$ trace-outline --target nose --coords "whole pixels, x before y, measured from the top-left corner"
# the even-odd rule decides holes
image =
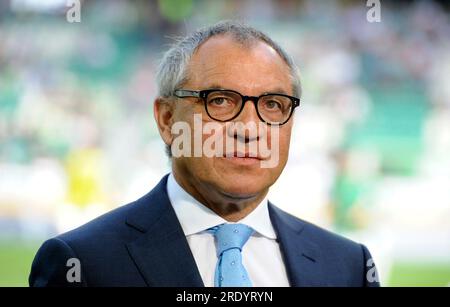
[[[242,110],[238,117],[233,121],[235,124],[233,129],[229,129],[230,138],[232,137],[243,143],[247,143],[259,140],[259,126],[260,120],[258,116],[255,104],[252,100],[248,100],[243,102],[244,105]]]
[[[255,102],[249,99],[250,100],[244,101],[243,102],[243,108],[241,112],[237,118],[236,117],[236,121],[240,121],[244,123],[245,124],[249,122],[253,122],[256,124],[258,124],[260,120],[257,114],[256,106]]]

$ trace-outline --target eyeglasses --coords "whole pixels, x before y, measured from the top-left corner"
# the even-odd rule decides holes
[[[180,98],[195,97],[203,100],[206,112],[211,119],[222,122],[230,121],[238,117],[244,108],[245,102],[250,101],[254,102],[257,113],[260,120],[270,125],[283,125],[289,120],[292,115],[295,108],[299,106],[300,102],[299,98],[277,93],[267,93],[260,96],[244,96],[237,92],[232,90],[218,89],[211,89],[198,91],[182,89],[174,90],[174,96]]]

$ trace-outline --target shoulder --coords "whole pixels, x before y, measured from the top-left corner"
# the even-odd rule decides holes
[[[287,245],[293,246],[297,246],[296,250],[303,254],[305,250],[310,255],[305,255],[320,262],[324,272],[327,272],[327,277],[331,284],[361,286],[359,285],[373,286],[379,283],[368,281],[366,277],[368,272],[375,267],[370,253],[366,247],[362,244],[349,239],[311,223],[296,217],[272,205],[272,211],[275,218],[275,223],[282,223],[283,226],[278,225],[278,228],[283,228],[282,235],[288,238]]]
[[[78,259],[82,264],[84,280],[76,285],[84,285],[88,279],[95,284],[101,284],[109,273],[111,276],[119,271],[134,272],[135,268],[131,262],[124,261],[129,258],[129,254],[127,245],[136,240],[140,234],[144,233],[154,225],[159,219],[168,215],[171,207],[165,193],[166,175],[153,190],[137,200],[109,212],[75,229],[59,235],[44,242],[38,251],[34,259],[29,279],[30,285],[37,286],[66,285],[65,274],[67,267],[67,261],[73,258]],[[95,272],[102,272],[96,275]]]
[[[126,234],[126,228],[123,226],[127,212],[133,208],[133,204],[129,204],[112,211],[80,227],[45,241],[39,249],[33,261],[29,279],[30,286],[81,286],[86,285],[85,272],[80,275],[83,277],[81,281],[74,283],[68,283],[66,276],[68,269],[72,264],[72,260],[95,264],[105,259],[110,255],[118,252],[123,244],[117,244]]]
[[[273,205],[270,205],[274,213],[282,222],[295,231],[298,231],[299,235],[301,233],[302,237],[307,237],[309,241],[313,242],[320,247],[336,250],[340,250],[341,249],[346,251],[357,250],[361,249],[360,244],[331,231],[323,228],[312,223],[296,217]]]
[[[96,242],[96,244],[113,239],[119,239],[126,236],[127,231],[126,222],[127,216],[135,210],[137,205],[133,202],[117,208],[98,217],[81,226],[57,236],[56,239],[66,242],[69,245],[76,244],[83,242]]]
[[[149,221],[152,217],[145,214],[146,208],[153,205],[158,206],[141,199],[134,202],[127,204],[109,212],[77,228],[45,241],[39,249],[33,261],[29,279],[30,286],[84,286],[88,284],[102,284],[102,282],[114,280],[115,272],[132,272],[136,269],[126,261],[128,254],[127,244],[135,240],[141,232],[135,227],[130,226],[127,222],[130,217],[147,215]],[[73,261],[78,261],[81,270],[80,275],[82,280],[72,283],[68,283],[66,275],[69,269],[73,265]],[[109,276],[111,280],[105,277]]]

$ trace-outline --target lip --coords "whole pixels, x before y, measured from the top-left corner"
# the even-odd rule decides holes
[[[225,160],[234,164],[243,165],[251,165],[256,164],[262,161],[263,159],[257,156],[253,155],[249,153],[242,153],[238,154],[237,152],[233,153],[228,153],[222,158]]]
[[[239,165],[251,165],[258,164],[261,160],[256,158],[244,157],[223,157],[223,159],[224,159],[228,162]]]

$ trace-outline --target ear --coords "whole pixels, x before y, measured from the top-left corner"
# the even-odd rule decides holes
[[[154,116],[161,136],[165,144],[170,145],[172,144],[173,138],[171,131],[171,129],[173,122],[173,105],[167,98],[159,97],[155,99],[153,111],[154,111]]]

